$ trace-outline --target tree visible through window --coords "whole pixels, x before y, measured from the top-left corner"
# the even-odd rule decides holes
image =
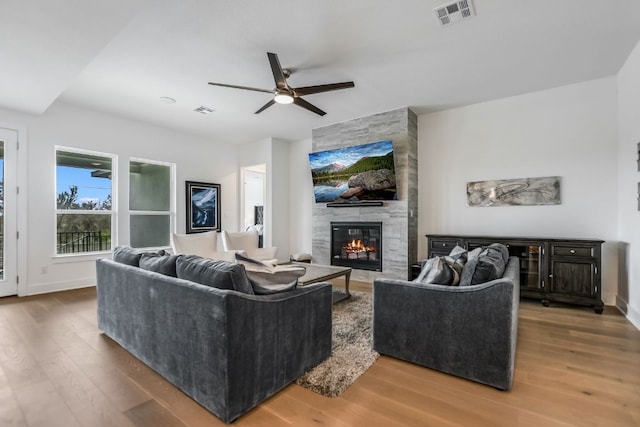
[[[94,153],[57,149],[56,154],[56,191],[57,195],[56,232],[57,237],[56,254],[99,252],[111,250],[113,214],[112,199],[112,172],[113,158]]]

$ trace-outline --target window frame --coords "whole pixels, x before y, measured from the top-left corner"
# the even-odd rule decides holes
[[[66,146],[54,145],[54,194],[53,200],[54,210],[53,245],[53,258],[85,257],[89,255],[98,255],[111,253],[118,243],[118,233],[117,222],[118,213],[117,204],[118,198],[117,194],[118,166],[118,156],[114,154]],[[67,152],[75,154],[109,158],[111,162],[111,210],[93,210],[71,209],[58,209],[57,203],[58,163],[57,156],[58,152]],[[109,250],[66,253],[58,253],[57,235],[58,231],[57,219],[60,214],[77,215],[110,215],[111,235],[111,244]]]
[[[174,163],[156,160],[152,160],[138,157],[130,157],[128,163],[128,170],[127,174],[128,180],[128,185],[127,198],[129,198],[131,193],[131,181],[130,177],[131,171],[131,163],[136,162],[168,167],[170,174],[169,211],[153,211],[132,209],[129,202],[128,218],[129,226],[128,230],[130,247],[133,247],[131,240],[131,218],[134,216],[169,216],[168,245],[164,246],[134,247],[137,249],[153,250],[158,249],[169,249],[171,246],[171,233],[175,232],[176,228],[176,164]]]

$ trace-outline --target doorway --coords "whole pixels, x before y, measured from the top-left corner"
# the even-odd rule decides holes
[[[265,205],[266,195],[266,164],[259,164],[242,168],[241,176],[243,185],[242,190],[243,197],[241,214],[242,218],[241,224],[242,230],[248,230],[254,227],[259,233],[261,247],[264,246],[265,232],[265,214],[266,210]]]
[[[17,132],[8,129],[0,128],[0,296],[16,295],[18,282],[17,275],[17,156]]]

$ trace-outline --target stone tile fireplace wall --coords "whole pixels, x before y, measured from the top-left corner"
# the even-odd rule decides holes
[[[408,107],[361,118],[312,130],[312,151],[318,151],[385,140],[393,140],[398,200],[383,202],[383,206],[349,207],[332,208],[323,203],[315,204],[312,211],[313,234],[312,245],[313,262],[330,265],[330,222],[335,221],[358,222],[382,222],[384,241],[383,245],[382,272],[354,270],[352,274],[353,279],[371,281],[377,277],[385,277],[405,279],[409,277],[411,264],[417,261],[418,187],[417,162],[417,116]]]

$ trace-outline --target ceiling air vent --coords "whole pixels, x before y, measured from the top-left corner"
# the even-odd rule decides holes
[[[471,0],[459,0],[442,5],[433,9],[436,16],[442,27],[443,26],[470,18],[475,15],[475,14]]]
[[[203,114],[209,114],[214,112],[214,110],[208,107],[204,106],[201,106],[196,108],[195,107],[194,111]]]

